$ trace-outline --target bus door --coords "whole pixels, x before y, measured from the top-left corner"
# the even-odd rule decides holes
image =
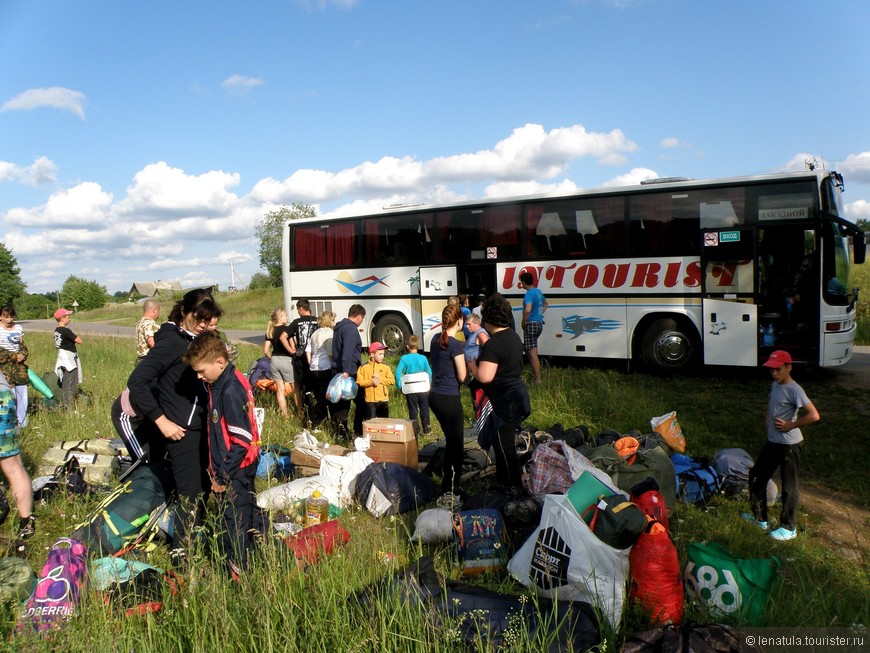
[[[454,266],[434,266],[432,267],[421,267],[419,271],[420,310],[422,318],[422,332],[423,346],[427,351],[432,334],[441,330],[441,312],[447,304],[449,297],[459,293],[457,282],[457,272]]]
[[[755,229],[734,227],[702,230],[701,237],[702,321],[704,354],[704,363],[713,365],[722,364],[742,366],[754,366],[758,364],[759,327],[757,306],[755,296],[757,285],[757,268],[755,250]]]

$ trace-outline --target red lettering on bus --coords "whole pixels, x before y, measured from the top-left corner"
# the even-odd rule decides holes
[[[550,281],[550,288],[562,288],[564,280],[565,272],[576,267],[576,263],[573,263],[569,266],[553,265],[547,268],[545,275],[546,279]]]
[[[606,264],[604,270],[603,283],[606,288],[617,288],[623,286],[626,282],[630,266],[628,263],[618,264]]]
[[[631,287],[640,287],[655,288],[659,283],[659,278],[658,274],[662,266],[657,263],[639,263],[636,267],[632,282]]]
[[[674,288],[679,282],[679,277],[681,270],[681,262],[677,261],[674,261],[667,264],[664,280],[664,286],[668,288]]]
[[[731,262],[727,263],[713,263],[711,269],[711,277],[718,279],[717,287],[729,287],[733,285],[734,278],[736,270],[736,264]]]
[[[687,287],[699,287],[701,284],[701,273],[700,262],[696,261],[691,261],[687,267],[686,271],[686,275],[683,281],[683,285]]]
[[[506,290],[510,289],[513,285],[516,272],[516,267],[511,266],[505,268],[504,275],[501,286],[502,290]]]
[[[597,266],[590,264],[584,264],[578,268],[573,277],[574,285],[577,288],[589,288],[593,286],[597,283],[599,275],[599,270]]]

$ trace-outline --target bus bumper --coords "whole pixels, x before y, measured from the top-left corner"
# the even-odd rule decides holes
[[[822,355],[820,363],[821,367],[834,367],[846,364],[851,358],[853,351],[857,328],[854,322],[849,330],[829,333],[825,332],[823,335],[823,346]]]

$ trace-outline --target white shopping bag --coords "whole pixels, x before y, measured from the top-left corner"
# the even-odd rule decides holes
[[[559,600],[580,600],[597,607],[616,630],[620,621],[625,600],[630,548],[622,550],[611,547],[600,540],[582,520],[565,495],[545,495],[540,525],[508,563],[508,571],[522,584],[534,590],[538,595]]]

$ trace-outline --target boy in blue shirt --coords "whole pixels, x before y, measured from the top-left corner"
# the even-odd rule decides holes
[[[780,471],[782,484],[782,509],[778,528],[769,534],[772,538],[781,542],[796,538],[797,513],[799,505],[798,475],[803,442],[803,438],[800,427],[820,421],[819,413],[802,388],[791,379],[792,359],[788,352],[776,349],[763,365],[769,368],[773,379],[766,418],[767,440],[749,474],[749,485],[751,513],[742,514],[743,518],[753,522],[764,530],[768,529],[767,484],[778,467]],[[802,408],[803,414],[798,416]]]
[[[246,377],[230,362],[226,345],[216,331],[207,330],[195,337],[182,357],[183,362],[191,367],[198,377],[208,384],[209,396],[208,428],[209,466],[208,470],[214,492],[223,508],[223,522],[222,545],[231,577],[237,579],[247,567],[248,552],[252,542],[255,513],[255,478],[259,454],[259,437],[254,410],[254,398]]]
[[[431,386],[432,373],[428,358],[418,352],[420,340],[416,335],[411,335],[407,345],[408,353],[401,357],[397,366],[395,376],[397,385],[405,395],[410,418],[413,424],[415,438],[419,437],[420,427],[418,420],[422,423],[423,433],[428,436],[431,432],[430,417],[428,398],[428,386],[425,391],[417,392],[407,392],[408,387],[402,388],[403,377],[412,374],[427,373]]]

